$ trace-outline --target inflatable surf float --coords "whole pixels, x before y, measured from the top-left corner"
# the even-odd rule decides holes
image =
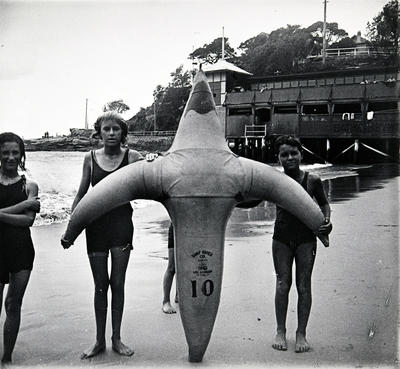
[[[200,70],[195,76],[194,83],[173,143],[167,154],[151,162],[141,161],[129,165],[108,176],[99,183],[81,200],[71,216],[64,238],[72,243],[90,222],[115,207],[135,199],[148,199],[161,202],[168,211],[174,227],[176,272],[180,314],[188,346],[189,362],[200,362],[203,358],[211,336],[220,300],[223,270],[225,229],[231,213],[235,206],[245,201],[266,200],[276,203],[293,214],[315,232],[323,222],[324,217],[318,206],[299,184],[288,176],[265,164],[237,156],[228,147],[216,110],[211,91],[204,73]],[[326,247],[329,241],[327,236],[319,236]]]

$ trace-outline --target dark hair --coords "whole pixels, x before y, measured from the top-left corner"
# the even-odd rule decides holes
[[[94,124],[94,127],[95,131],[92,136],[92,137],[97,138],[101,138],[101,127],[102,123],[108,120],[114,121],[115,122],[120,126],[122,131],[121,142],[121,143],[125,145],[128,132],[128,127],[126,122],[122,117],[120,114],[115,111],[107,111],[99,116]]]
[[[26,158],[25,151],[25,146],[23,141],[20,136],[17,135],[11,132],[5,132],[0,134],[0,146],[7,142],[14,142],[18,144],[19,146],[20,151],[21,155],[20,161],[18,164],[20,168],[24,171],[26,170],[25,167],[25,162]]]
[[[296,137],[288,135],[284,135],[280,136],[275,140],[274,145],[275,152],[278,153],[281,146],[286,144],[287,145],[293,146],[298,148],[301,153],[303,149],[303,148],[301,143],[299,139]]]

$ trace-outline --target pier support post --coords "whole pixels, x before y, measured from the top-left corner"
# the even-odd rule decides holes
[[[326,140],[326,161],[330,162],[331,150],[331,145],[330,140],[328,137]]]
[[[353,156],[353,160],[354,164],[357,164],[358,162],[359,144],[359,140],[357,139],[355,139],[354,146]]]

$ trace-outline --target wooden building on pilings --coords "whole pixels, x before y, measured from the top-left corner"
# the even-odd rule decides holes
[[[211,86],[228,143],[232,150],[240,155],[265,162],[272,162],[276,160],[273,145],[275,138],[282,134],[289,134],[299,137],[304,145],[306,161],[333,162],[361,162],[398,161],[400,132],[399,127],[399,82],[396,68],[360,68],[347,70],[276,76],[255,77],[242,70],[236,70],[225,63],[231,69],[226,71],[211,66],[205,71]]]

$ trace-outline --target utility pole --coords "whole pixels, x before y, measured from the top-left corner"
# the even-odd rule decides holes
[[[225,51],[224,36],[224,25],[222,28],[222,55],[221,59],[224,60],[225,60]]]
[[[85,115],[85,129],[88,129],[88,118],[87,114],[88,110],[88,98],[86,98],[86,102]]]
[[[153,131],[156,132],[156,93],[154,96],[154,105],[153,103],[154,109],[154,122]]]
[[[323,44],[322,59],[322,63],[325,64],[326,58],[326,14],[327,0],[324,0],[324,13],[323,30]]]

